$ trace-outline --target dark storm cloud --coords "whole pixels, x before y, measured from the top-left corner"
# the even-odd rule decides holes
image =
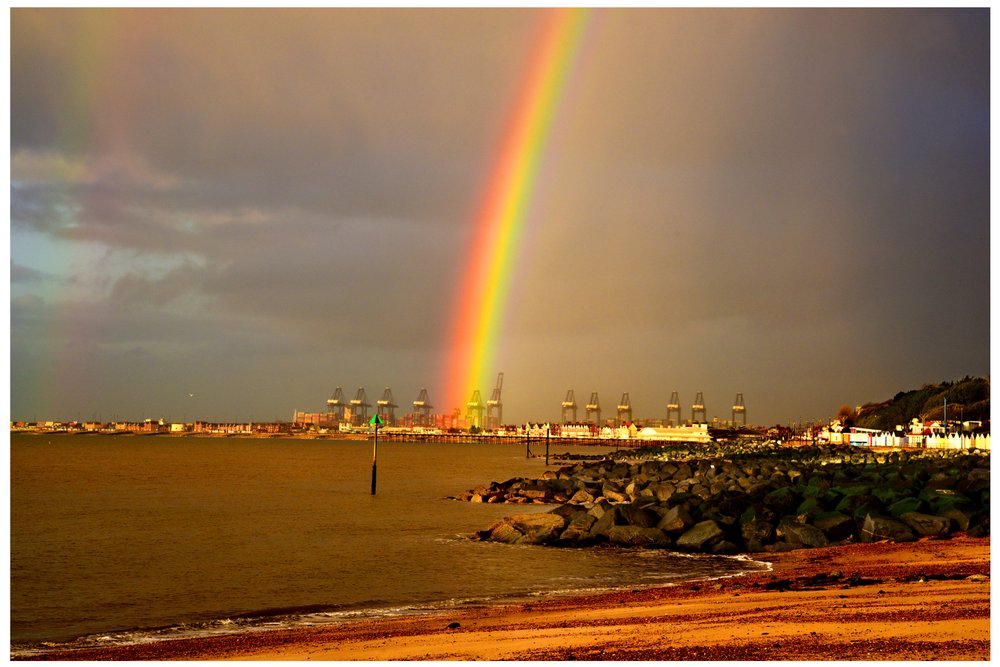
[[[631,388],[633,404],[660,415],[671,389],[708,391],[724,419],[726,402],[740,389],[754,398],[765,394],[781,413],[808,416],[797,400],[817,381],[829,394],[854,395],[856,403],[891,396],[899,387],[923,385],[922,375],[986,373],[988,352],[989,203],[987,37],[983,13],[913,12],[687,12],[683,21],[654,21],[655,12],[621,12],[602,24],[602,52],[587,54],[596,71],[574,92],[577,111],[561,143],[564,158],[550,170],[548,199],[551,216],[575,221],[537,230],[538,247],[526,255],[514,323],[519,339],[540,341],[535,354],[504,358],[507,377],[556,378],[546,390],[553,406],[575,376],[577,386]],[[585,346],[566,343],[583,329],[599,333]],[[597,200],[580,197],[590,184],[601,184]],[[532,376],[532,365],[544,351],[545,371]],[[626,62],[656,63],[646,68],[627,68]],[[951,343],[935,350],[934,335]]]
[[[523,38],[510,31],[529,26],[527,16],[509,12],[485,12],[462,21],[450,12],[364,11],[297,12],[221,11],[179,12],[140,11],[106,12],[92,25],[25,9],[13,23],[20,52],[12,77],[15,149],[52,147],[78,131],[79,118],[57,116],[61,94],[73,90],[76,63],[92,54],[71,52],[72,46],[111,30],[120,42],[105,47],[104,58],[120,51],[129,58],[109,69],[115,80],[97,82],[107,98],[80,112],[94,132],[108,131],[146,158],[155,169],[183,178],[196,192],[220,205],[317,207],[354,213],[396,214],[426,207],[420,200],[451,187],[450,178],[469,178],[504,111],[513,73],[495,49],[500,46],[524,47]],[[38,33],[62,28],[69,36],[63,41],[39,39]],[[468,29],[488,26],[491,30],[473,37]]]
[[[12,409],[54,411],[79,401],[80,391],[45,395],[52,350],[67,350],[62,387],[83,386],[102,368],[120,381],[102,380],[86,410],[109,404],[183,411],[189,380],[214,388],[216,398],[198,409],[267,412],[320,406],[334,386],[394,385],[398,398],[429,384],[433,399],[456,284],[488,172],[530,50],[537,13],[519,10],[129,10],[79,11],[16,9],[11,20],[12,387]],[[660,416],[672,389],[687,403],[701,389],[722,419],[736,390],[745,393],[753,422],[828,416],[840,403],[882,399],[923,383],[989,372],[989,13],[983,10],[645,10],[595,11],[550,137],[501,335],[500,363],[508,381],[505,416],[552,419],[568,385],[581,397],[597,388],[609,406],[629,390],[638,416]],[[163,377],[141,406],[122,387],[141,386],[151,370]],[[84,271],[73,257],[101,257]],[[78,292],[52,292],[71,281]]]

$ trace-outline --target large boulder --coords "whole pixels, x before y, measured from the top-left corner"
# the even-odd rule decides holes
[[[516,529],[513,526],[508,520],[504,520],[493,525],[488,531],[488,535],[487,539],[490,541],[511,544],[515,544],[521,541],[524,535]]]
[[[701,507],[701,520],[713,520],[722,526],[732,526],[738,524],[738,516],[734,514],[725,514],[719,506],[711,502],[704,502]]]
[[[779,514],[787,514],[792,512],[799,505],[799,501],[794,492],[790,487],[780,487],[767,493],[763,498],[763,504]]]
[[[625,526],[613,526],[608,532],[608,540],[613,544],[621,546],[650,547],[670,547],[670,540],[664,532],[655,528],[632,525]]]
[[[813,515],[823,511],[823,508],[816,496],[808,497],[797,507],[796,512],[797,515]]]
[[[690,492],[694,495],[707,501],[713,495],[710,487],[700,482],[698,482],[691,486]]]
[[[667,501],[675,491],[675,486],[666,482],[657,482],[649,485],[647,488],[658,501]]]
[[[722,530],[715,521],[707,520],[698,523],[681,535],[677,540],[676,545],[679,549],[693,551],[707,551],[717,542],[721,541],[724,535]]]
[[[864,521],[860,536],[862,542],[875,542],[885,540],[891,540],[897,542],[915,541],[915,536],[907,524],[895,519],[871,514],[867,514]]]
[[[559,536],[559,541],[571,544],[577,544],[591,540],[590,529],[597,520],[597,519],[586,511],[580,511],[571,517],[568,524]]]
[[[769,522],[759,519],[755,519],[741,524],[741,535],[745,541],[749,542],[754,541],[763,544],[771,541],[774,536],[774,528]]]
[[[778,526],[777,533],[789,543],[798,546],[813,548],[827,546],[828,540],[824,533],[818,528],[812,525],[795,523],[785,523]]]
[[[887,507],[894,503],[900,499],[900,494],[895,489],[888,487],[873,487],[870,494],[885,506]]]
[[[478,486],[470,492],[469,501],[478,503],[485,502],[496,502],[495,498],[502,498],[504,494],[504,490],[495,483],[489,487],[483,486]]]
[[[644,475],[640,475],[632,478],[631,482],[626,485],[624,490],[626,495],[633,498],[638,497],[645,488],[648,483],[648,478]]]
[[[595,519],[600,519],[606,512],[611,511],[614,507],[606,498],[594,504],[588,511]]]
[[[856,485],[832,487],[830,491],[842,497],[847,497],[859,495],[869,495],[870,491],[870,487],[866,485],[862,485],[854,484]]]
[[[917,512],[923,509],[924,503],[922,500],[916,497],[905,497],[888,506],[888,513],[895,518],[899,518],[903,514],[911,512]]]
[[[548,480],[546,485],[548,489],[555,493],[561,493],[569,495],[573,495],[574,487],[572,480],[563,477],[555,479]]]
[[[870,513],[872,507],[881,504],[873,496],[862,493],[851,493],[853,494],[843,496],[834,508],[837,511],[855,516],[864,516]]]
[[[659,477],[660,462],[656,461],[645,461],[640,466],[640,471],[650,479],[655,479]]]
[[[603,484],[602,491],[602,495],[607,499],[613,502],[620,503],[628,502],[630,499],[621,486],[621,485],[613,482],[607,481]]]
[[[666,479],[673,478],[679,468],[675,463],[668,461],[661,461],[659,464],[659,477],[662,479]]]
[[[947,510],[955,508],[960,509],[966,509],[973,505],[970,499],[964,495],[951,489],[934,489],[921,492],[920,497],[928,501],[931,507],[936,514],[940,514]]]
[[[553,509],[548,512],[562,517],[567,521],[577,514],[586,511],[579,507],[571,504],[564,504]]]
[[[949,508],[940,512],[939,515],[948,519],[956,529],[963,532],[969,530],[971,519],[971,513],[962,510],[957,508]]]
[[[515,529],[525,536],[519,543],[542,544],[554,542],[565,526],[565,521],[563,517],[552,513],[541,513],[539,514],[522,514],[510,516],[508,520]]]
[[[611,528],[617,525],[625,525],[626,521],[622,517],[620,511],[620,506],[612,506],[599,517],[597,519],[591,527],[589,532],[592,537],[598,537],[607,538]]]
[[[950,523],[950,519],[944,517],[925,514],[917,512],[907,512],[900,515],[900,519],[917,533],[922,536],[944,536],[949,533]]]
[[[644,527],[656,527],[659,520],[659,515],[635,505],[623,505],[618,509],[624,524],[628,525]]]
[[[668,500],[666,504],[670,507],[685,504],[693,503],[695,496],[694,496],[685,490],[683,491],[679,489],[685,486],[683,483],[678,486],[678,490],[674,492]],[[699,498],[697,502],[701,502]]]
[[[822,531],[830,540],[837,541],[845,540],[853,535],[856,524],[852,518],[840,512],[832,511],[830,512],[825,512],[815,515],[811,519],[811,524]]]
[[[660,520],[655,526],[659,529],[669,533],[681,533],[695,523],[684,505],[679,505],[667,509],[662,514]]]
[[[949,475],[943,472],[939,472],[932,475],[929,480],[925,483],[924,488],[925,490],[948,489],[953,489],[959,480],[957,477]]]

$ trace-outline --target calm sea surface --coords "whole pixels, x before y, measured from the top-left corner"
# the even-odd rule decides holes
[[[546,510],[550,507],[473,504],[446,499],[479,484],[542,474],[545,460],[525,457],[524,445],[494,445],[379,443],[378,494],[370,496],[372,443],[313,440],[12,435],[10,457],[11,637],[14,653],[51,644],[82,646],[237,631],[247,627],[314,624],[361,616],[480,604],[499,599],[566,592],[651,585],[732,574],[757,567],[752,561],[611,549],[574,550],[474,542],[468,536],[510,513]],[[602,452],[606,449],[559,447],[557,451]]]

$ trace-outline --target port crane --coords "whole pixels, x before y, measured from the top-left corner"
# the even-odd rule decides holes
[[[678,393],[677,391],[673,391],[668,404],[667,405],[667,420],[669,425],[675,426],[679,426],[681,421],[681,410]],[[672,414],[676,415],[676,422],[671,417]]]
[[[422,388],[416,400],[412,404],[417,417],[416,422],[422,425],[429,425],[431,419],[430,415],[433,407],[430,402],[426,388]]]
[[[561,404],[562,411],[561,414],[561,422],[565,423],[568,421],[577,422],[577,411],[578,407],[575,398],[574,389],[568,389],[565,400]],[[570,413],[572,414],[572,419],[568,420],[567,418]]]
[[[394,409],[399,406],[395,403],[390,386],[386,387],[383,394],[382,398],[376,402],[377,408],[377,412],[382,418],[384,422],[387,426],[395,425],[395,420]]]
[[[480,391],[476,388],[467,404],[467,409],[466,418],[470,426],[474,426],[481,427],[483,423],[483,418],[485,407],[483,403]]]
[[[617,408],[618,418],[621,423],[629,422],[633,422],[632,408],[631,406],[628,392],[624,392],[622,396],[621,400]]]
[[[599,427],[601,426],[601,410],[598,397],[598,392],[594,391],[591,395],[589,403],[585,407],[586,416],[588,421],[591,420],[591,415],[596,413],[596,420],[593,420],[595,424]]]
[[[352,422],[356,425],[364,425],[368,419],[368,410],[371,406],[368,401],[364,387],[359,387],[353,400],[352,398],[349,403],[351,408]]]
[[[736,418],[737,414],[742,414],[742,425],[747,426],[747,415],[742,392],[738,392],[732,408],[732,422],[734,429],[736,426]]]
[[[703,392],[700,391],[696,393],[696,397],[693,405],[692,406],[692,423],[707,423],[707,416],[703,396]],[[697,415],[701,414],[701,421],[697,420]]]
[[[333,415],[339,420],[343,420],[347,404],[344,398],[342,387],[337,386],[334,393],[331,398],[327,400],[327,409],[328,413]]]
[[[503,383],[503,371],[498,374],[497,380],[490,399],[486,402],[486,428],[489,430],[496,430],[502,423],[502,404],[501,395]]]

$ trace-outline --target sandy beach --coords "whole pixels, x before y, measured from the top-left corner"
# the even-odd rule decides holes
[[[804,660],[988,660],[990,656],[990,539],[959,535],[946,540],[851,545],[753,556],[772,563],[772,571],[701,583],[398,618],[370,620],[292,630],[273,630],[210,638],[164,641],[150,644],[47,655],[49,659],[121,660],[224,659],[249,660]]]

